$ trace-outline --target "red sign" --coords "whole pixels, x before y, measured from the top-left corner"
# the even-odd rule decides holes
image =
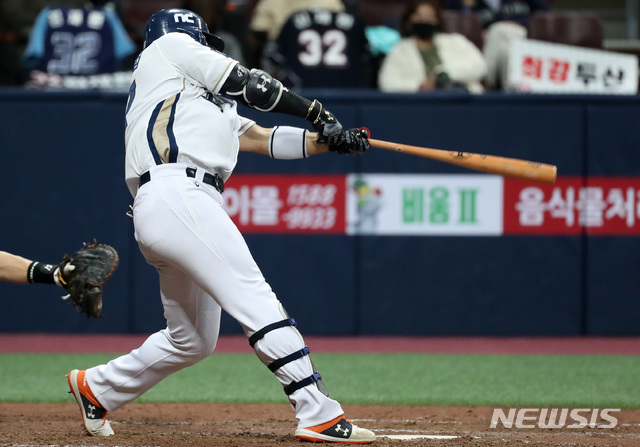
[[[551,82],[562,84],[567,82],[570,65],[570,61],[553,58],[548,58],[547,60],[548,72],[546,73],[548,78]],[[525,55],[522,60],[522,76],[526,78],[543,79],[545,74],[544,69],[545,62],[543,58],[529,55]]]
[[[233,175],[225,184],[224,198],[226,211],[241,231],[247,233],[345,233],[346,209],[345,198],[346,180],[344,175],[337,176],[327,175]]]
[[[524,56],[522,69],[523,77],[529,77],[537,79],[542,79],[542,70],[543,62],[542,58],[530,56],[526,55],[528,56]]]
[[[552,82],[559,83],[566,83],[570,65],[569,61],[555,59],[551,58],[549,61],[550,63],[549,78]]]
[[[541,186],[517,180],[505,179],[504,188],[504,234],[547,234],[570,235],[586,234],[591,235],[640,235],[640,178],[600,178],[564,177],[558,179],[553,186]]]

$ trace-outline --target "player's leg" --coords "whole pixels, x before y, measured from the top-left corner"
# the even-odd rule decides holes
[[[153,249],[169,262],[180,263],[185,271],[191,272],[193,280],[211,295],[223,309],[239,322],[249,337],[272,324],[282,322],[282,326],[264,333],[264,337],[254,344],[254,348],[262,361],[267,364],[286,357],[305,348],[304,342],[298,331],[291,324],[281,305],[253,259],[243,238],[222,207],[222,197],[212,188],[205,189],[204,185],[193,191],[193,201],[175,205],[174,210],[180,214],[184,228],[176,231],[182,234],[180,244],[176,244],[164,239],[153,242]],[[337,417],[343,411],[338,403],[324,395],[315,382],[309,386],[302,388],[289,396],[296,409],[296,413],[304,423],[312,425]],[[295,359],[275,371],[276,378],[285,386],[314,377],[315,372],[307,354]],[[206,206],[199,206],[198,194],[210,194],[211,203]]]
[[[357,427],[344,418],[342,408],[338,402],[330,398],[319,373],[310,358],[310,351],[302,337],[268,285],[252,257],[241,234],[225,213],[217,221],[215,236],[212,241],[219,253],[209,258],[213,266],[219,255],[224,261],[219,272],[213,275],[204,275],[196,280],[217,300],[224,310],[234,317],[243,327],[258,357],[274,374],[284,388],[299,420],[296,436],[303,440],[360,443],[367,443],[375,441],[375,435],[370,431]],[[223,278],[227,281],[220,285]]]
[[[161,293],[167,324],[167,328],[149,337],[141,347],[104,365],[88,369],[81,380],[70,381],[70,386],[78,388],[74,394],[83,412],[83,421],[90,435],[105,432],[98,422],[87,420],[93,416],[91,405],[110,411],[116,410],[145,392],[161,380],[176,371],[197,362],[212,353],[217,342],[221,310],[219,305],[191,279],[190,275],[178,264],[165,260],[162,255],[140,244],[147,259],[159,271]],[[141,234],[147,241],[159,239],[169,241],[177,246],[181,247],[180,218],[166,205],[165,192],[155,187],[156,182],[150,182],[134,206],[136,232]],[[91,396],[94,402],[87,402],[81,397],[86,394]],[[170,191],[169,195],[180,196],[177,192]]]
[[[350,441],[369,442],[376,438],[372,433],[353,426],[342,418],[343,411],[339,403],[329,397],[309,356],[309,352],[302,337],[287,315],[256,264],[242,236],[223,208],[221,195],[212,188],[203,185],[193,188],[183,196],[181,202],[171,204],[173,211],[177,213],[184,228],[175,232],[181,233],[180,244],[176,244],[164,239],[153,240],[153,250],[168,262],[180,264],[185,271],[191,272],[192,278],[217,301],[220,306],[241,324],[258,356],[272,371],[283,386],[299,419],[299,429],[306,429],[333,421],[321,431],[333,429]],[[204,193],[216,202],[209,201],[204,207]],[[331,435],[317,435],[324,436],[334,439]],[[305,433],[308,437],[316,435]]]
[[[161,293],[167,327],[151,336],[138,348],[103,365],[88,369],[86,373],[88,383],[95,396],[105,409],[113,411],[139,397],[166,377],[207,357],[214,351],[218,337],[221,308],[199,287],[190,281],[188,275],[178,269],[168,266],[159,267]]]
[[[221,310],[217,303],[180,271],[175,269],[163,269],[161,276],[161,293],[167,319],[167,327],[151,336],[138,348],[107,363],[84,371],[73,370],[68,375],[69,386],[80,407],[84,427],[89,435],[106,436],[113,434],[107,416],[109,411],[114,411],[143,394],[165,377],[206,357],[214,350],[218,335]]]

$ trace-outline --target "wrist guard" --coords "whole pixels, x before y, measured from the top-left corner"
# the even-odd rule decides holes
[[[29,266],[27,272],[27,279],[29,283],[43,283],[52,284],[56,283],[54,275],[56,273],[56,266],[49,264],[43,264],[34,260]]]

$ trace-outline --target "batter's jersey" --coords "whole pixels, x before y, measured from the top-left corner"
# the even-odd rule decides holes
[[[217,94],[237,62],[227,56],[197,42],[184,33],[172,32],[157,39],[140,54],[134,66],[133,76],[126,108],[126,129],[125,134],[126,156],[126,179],[130,192],[135,196],[140,176],[153,166],[168,163],[183,163],[217,173],[225,180],[230,176],[236,164],[239,148],[239,138],[254,122],[238,115],[236,102]]]
[[[28,68],[61,75],[94,75],[118,71],[123,60],[136,52],[136,46],[129,37],[116,13],[108,8],[45,8],[37,17],[31,32],[28,45],[23,56]]]
[[[368,47],[364,25],[359,17],[347,12],[333,12],[321,9],[310,9],[295,13],[285,23],[277,40],[278,52],[283,56],[286,66],[300,79],[302,88],[335,87],[347,87],[354,88],[366,86],[366,58]]]

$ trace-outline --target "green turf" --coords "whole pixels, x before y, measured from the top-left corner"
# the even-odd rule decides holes
[[[463,405],[611,408],[640,408],[640,356],[478,355],[378,354],[314,354],[313,358],[332,396],[344,404]],[[200,402],[287,403],[286,397],[272,375],[253,354],[215,354],[199,364],[174,374],[141,397],[137,402]],[[64,375],[72,368],[84,369],[110,360],[113,355],[81,354],[0,354],[0,402],[70,402],[72,398],[68,395]]]

